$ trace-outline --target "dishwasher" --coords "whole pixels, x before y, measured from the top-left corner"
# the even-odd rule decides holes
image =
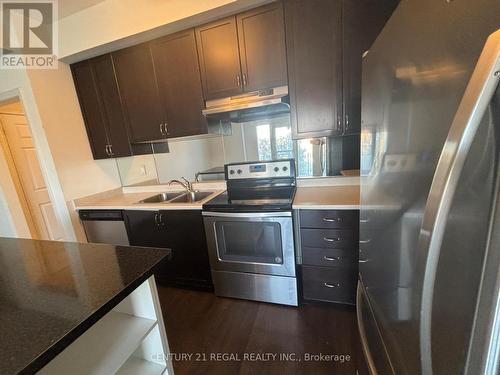
[[[129,245],[128,237],[122,211],[120,210],[79,210],[79,216],[84,228],[88,243],[100,243],[116,245]]]

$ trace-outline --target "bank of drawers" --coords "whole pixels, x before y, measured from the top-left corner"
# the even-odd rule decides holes
[[[302,261],[302,279],[303,297],[307,300],[316,300],[349,304],[354,304],[358,269],[358,259],[359,211],[353,210],[300,210],[299,214]]]

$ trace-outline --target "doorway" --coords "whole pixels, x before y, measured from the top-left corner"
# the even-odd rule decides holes
[[[26,228],[19,236],[45,240],[65,240],[64,231],[55,210],[42,170],[29,124],[20,100],[17,98],[0,104],[0,154],[8,168],[2,173],[8,173],[8,176],[2,175],[2,184],[10,184],[9,188],[15,192],[15,196],[11,196],[8,203],[12,214],[15,215],[14,211],[22,214],[22,218],[17,217],[16,221]]]

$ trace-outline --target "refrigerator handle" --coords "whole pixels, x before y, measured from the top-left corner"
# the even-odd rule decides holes
[[[441,246],[446,227],[447,218],[461,173],[472,143],[483,117],[498,86],[500,78],[500,29],[489,36],[472,75],[451,126],[436,168],[425,209],[418,245],[422,261],[418,265],[423,271],[421,308],[420,345],[422,371],[423,375],[432,375],[431,325],[433,293]]]

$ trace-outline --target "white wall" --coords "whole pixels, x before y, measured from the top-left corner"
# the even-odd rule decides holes
[[[55,211],[61,222],[67,240],[75,240],[73,227],[68,216],[68,211],[60,183],[58,177],[46,136],[36,101],[34,97],[29,78],[26,70],[0,70],[0,101],[4,102],[13,98],[19,98],[22,104],[32,132],[38,157],[41,162],[42,171],[46,182],[47,182],[51,199],[54,205]],[[12,204],[8,199],[6,192],[2,190],[0,200]],[[0,213],[4,215],[9,215],[16,214],[7,209],[8,205],[3,206],[4,211]]]
[[[182,176],[190,180],[194,180],[195,174],[200,171],[215,167],[224,165],[224,157],[221,136],[207,138],[174,140],[169,142],[170,153],[155,155],[158,175],[160,183],[165,183],[172,179],[177,179]]]
[[[68,203],[74,199],[104,191],[122,187],[115,159],[103,160],[94,160],[91,151],[70,70],[69,65],[60,62],[58,70],[31,70],[28,74],[34,98],[37,106],[64,195],[64,199]],[[77,238],[83,241],[85,237],[74,210],[70,207],[73,224],[77,232]]]
[[[268,2],[268,0],[124,0],[107,0],[68,16],[59,21],[59,56],[67,61],[72,62],[144,41],[159,36],[197,25]]]

